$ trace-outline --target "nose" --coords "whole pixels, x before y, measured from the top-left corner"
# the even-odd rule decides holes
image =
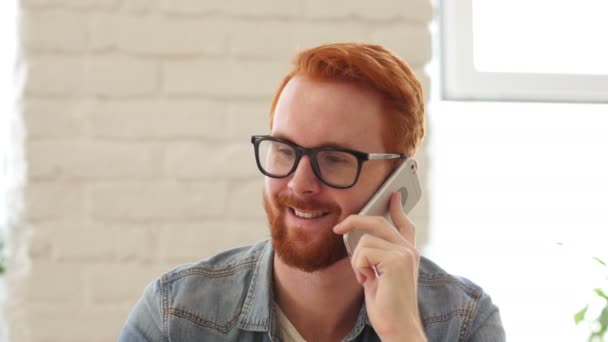
[[[320,182],[314,173],[310,160],[308,156],[304,156],[300,159],[299,164],[294,172],[291,177],[288,183],[288,188],[298,194],[305,194],[310,195],[315,194],[319,192],[321,188],[321,184]]]

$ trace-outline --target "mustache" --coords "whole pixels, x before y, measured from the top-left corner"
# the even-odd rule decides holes
[[[285,194],[278,194],[277,197],[277,203],[282,206],[287,207],[295,207],[302,210],[317,211],[340,212],[340,207],[336,204],[332,202],[327,202],[321,201],[317,199],[306,199],[306,200]]]

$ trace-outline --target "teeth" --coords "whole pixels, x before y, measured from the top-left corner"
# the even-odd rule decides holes
[[[309,219],[319,217],[323,215],[325,213],[323,212],[305,212],[294,209],[294,212],[296,216],[303,218]]]

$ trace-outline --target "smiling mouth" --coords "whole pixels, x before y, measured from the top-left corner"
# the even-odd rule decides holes
[[[311,219],[320,217],[324,216],[328,214],[328,212],[320,211],[302,211],[294,208],[290,208],[293,213],[296,217],[307,219]]]

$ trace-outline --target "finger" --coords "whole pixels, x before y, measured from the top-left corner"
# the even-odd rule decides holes
[[[389,211],[391,219],[393,223],[397,229],[405,239],[409,241],[413,245],[415,245],[415,227],[409,219],[403,210],[401,199],[401,192],[394,192],[391,196],[389,204]]]
[[[354,268],[354,265],[353,268],[357,280],[362,286],[366,283],[368,279],[374,279],[376,278],[376,274],[373,269],[372,267],[365,269],[366,268],[358,269]]]
[[[373,216],[351,215],[345,219],[333,228],[334,233],[339,234],[344,234],[356,230],[360,230],[370,234],[395,243],[399,243],[404,240],[402,236],[399,232],[388,220],[381,216]]]
[[[393,250],[400,250],[404,248],[414,248],[416,247],[410,244],[406,241],[400,241],[404,243],[396,244],[370,234],[364,234],[360,239],[357,245],[353,254],[355,254],[359,248],[371,248],[380,249],[388,251]]]
[[[367,247],[359,247],[351,260],[351,264],[354,270],[361,273],[370,272],[370,268],[375,267],[380,274],[390,274],[397,275],[410,274],[410,271],[416,271],[418,267],[420,257],[417,250],[403,247],[399,249],[386,250],[381,248]],[[399,272],[391,272],[396,270]]]
[[[375,273],[373,269],[375,267],[380,274],[384,274],[386,271],[387,262],[393,259],[398,254],[393,251],[388,251],[377,248],[365,247],[359,249],[357,255],[352,258],[351,263],[353,268],[356,272],[364,275],[368,278],[375,278]]]
[[[404,257],[411,256],[415,259],[419,258],[419,253],[415,246],[406,241],[402,244],[395,244],[371,235],[365,234],[360,240],[355,249],[351,258],[351,262],[354,268],[360,257],[365,253],[371,250],[376,250],[384,252],[384,255],[392,258],[397,257]],[[386,259],[382,259],[373,264],[372,266],[376,266],[380,262],[386,261]]]
[[[361,249],[359,244],[352,257],[350,261],[354,272],[359,283],[363,285],[368,279],[372,279],[376,278],[376,272],[379,272],[376,267],[376,264],[372,264],[372,260],[366,258],[366,254],[373,250],[381,251],[380,249],[367,247]]]

